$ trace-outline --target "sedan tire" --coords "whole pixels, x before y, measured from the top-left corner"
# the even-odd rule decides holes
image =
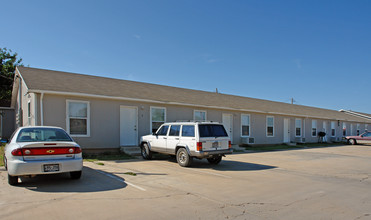
[[[357,143],[355,139],[350,139],[349,138],[348,143],[352,145],[356,145]]]
[[[7,162],[4,154],[3,157],[3,161],[5,170],[7,170]]]
[[[82,171],[73,171],[75,172],[70,172],[70,175],[71,179],[80,179],[82,174]]]
[[[13,186],[18,184],[18,176],[10,176],[8,173],[8,183]]]

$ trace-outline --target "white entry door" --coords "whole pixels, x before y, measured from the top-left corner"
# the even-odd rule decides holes
[[[222,117],[222,122],[230,138],[232,143],[233,143],[233,115],[231,114],[223,114]]]
[[[284,118],[284,130],[283,128],[284,134],[284,138],[283,142],[285,143],[289,143],[290,141],[290,136],[289,125],[290,119],[288,118]]]
[[[120,106],[120,146],[133,146],[138,145],[137,118],[138,120],[137,111],[137,107]]]

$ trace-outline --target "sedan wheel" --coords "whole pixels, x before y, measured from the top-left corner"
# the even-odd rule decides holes
[[[70,172],[70,175],[71,179],[80,179],[82,174],[82,171],[73,171],[75,172]]]
[[[349,138],[348,143],[352,145],[356,145],[357,143],[355,139],[350,139]]]
[[[8,182],[10,185],[14,185],[13,186],[18,184],[18,176],[10,176],[8,173]]]
[[[3,155],[3,159],[5,170],[7,170],[7,162],[5,156],[6,155]]]

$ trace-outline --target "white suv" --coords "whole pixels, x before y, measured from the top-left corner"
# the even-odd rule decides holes
[[[141,145],[141,153],[144,159],[152,159],[152,152],[155,152],[172,155],[176,155],[176,159],[180,166],[190,166],[194,157],[199,159],[206,158],[212,164],[218,164],[226,154],[230,154],[233,152],[230,139],[222,124],[214,122],[173,122],[171,123],[164,123],[154,134],[150,135],[142,136],[140,141]]]

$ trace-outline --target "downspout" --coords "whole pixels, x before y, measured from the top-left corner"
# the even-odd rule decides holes
[[[18,125],[19,127],[23,126],[23,120],[22,103],[22,80],[20,76],[19,78],[18,74],[16,77],[18,78],[19,82],[18,94],[19,98],[18,115],[18,121],[19,119]]]
[[[3,130],[3,114],[4,114],[2,110],[0,113],[0,138],[4,137],[2,136]]]
[[[44,116],[43,118],[43,101],[44,93],[41,93],[40,102],[40,118],[41,126],[43,126],[44,125],[43,120]]]
[[[306,119],[309,119],[307,118],[309,117],[303,119],[303,137],[305,140],[305,142],[307,142],[306,137]]]

